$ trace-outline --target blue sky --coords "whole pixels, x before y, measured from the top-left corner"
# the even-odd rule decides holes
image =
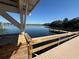
[[[55,20],[62,19],[66,18],[66,17],[70,19],[77,17],[79,17],[79,0],[40,0],[40,1],[31,13],[32,15],[27,17],[27,22],[25,23],[34,24],[38,24],[49,23]],[[19,20],[19,15],[14,13],[12,14],[11,14],[18,22]],[[5,21],[2,22],[6,22],[4,19],[5,18],[0,17],[0,23],[3,19]]]

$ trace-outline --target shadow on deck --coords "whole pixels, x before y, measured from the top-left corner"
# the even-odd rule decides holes
[[[0,37],[0,59],[10,59],[10,58],[13,54],[17,54],[16,53],[20,47],[21,45],[20,43],[17,47],[18,37],[18,35],[3,35],[1,36]]]

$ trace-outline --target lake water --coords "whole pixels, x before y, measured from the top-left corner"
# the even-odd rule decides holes
[[[27,25],[26,28],[26,32],[32,37],[38,37],[51,35],[58,34],[56,33],[55,33],[49,30],[51,29],[45,26],[39,26],[31,25]],[[3,31],[1,28],[0,31],[0,35],[5,34],[15,34],[20,33],[20,30],[14,26],[12,25],[5,25]]]

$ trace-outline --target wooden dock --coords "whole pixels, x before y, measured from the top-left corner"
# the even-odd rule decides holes
[[[79,59],[79,36],[77,37],[76,37],[58,46],[52,49],[48,50],[48,51],[36,56],[37,57],[32,58],[35,59]]]
[[[0,0],[0,15],[6,19],[8,21],[22,31],[20,33],[22,34],[16,35],[6,35],[0,36],[0,59],[32,59],[32,58],[32,53],[34,54],[39,51],[47,48],[53,45],[58,44],[59,46],[53,49],[47,51],[39,55],[35,55],[37,56],[33,58],[34,59],[79,59],[79,50],[78,52],[79,48],[78,44],[79,42],[78,37],[76,37],[78,35],[75,35],[79,33],[75,32],[67,32],[63,34],[61,34],[43,37],[37,38],[32,38],[32,41],[29,35],[27,34],[26,36],[25,30],[26,22],[25,24],[26,18],[26,16],[32,11],[39,1],[40,0],[9,0],[3,1],[5,0]],[[7,12],[18,13],[20,14],[20,22],[19,22],[7,13]],[[59,45],[59,44],[72,38],[75,37],[77,38],[75,38],[61,45]],[[63,30],[58,30],[54,29],[56,31],[60,31],[60,32]],[[32,48],[33,45],[33,50]]]
[[[75,45],[76,49],[78,49],[76,44],[75,44],[76,43],[78,44],[79,43],[78,40],[79,37],[78,38],[75,36],[78,36],[77,34],[79,33],[77,32],[69,32],[67,33],[60,34],[47,36],[44,37],[32,38],[32,44],[33,48],[31,53],[35,54],[36,56],[31,59],[47,59],[45,58],[50,59],[54,59],[52,58],[61,56],[61,58],[58,59],[62,59],[62,57],[63,55],[63,57],[67,54],[64,53],[66,50],[67,47],[68,52],[65,53],[69,53],[69,51],[70,51],[76,54],[76,52],[75,51],[79,52],[77,50],[76,51],[74,47]],[[0,36],[0,59],[19,59],[17,58],[22,59],[24,59],[22,58],[28,59],[27,56],[28,51],[27,53],[27,47],[25,43],[24,42],[25,41],[21,41],[24,43],[23,44],[17,45],[18,41],[18,34],[14,35],[8,35]],[[36,52],[40,52],[39,51],[47,48],[56,44],[58,45],[59,44],[62,42],[66,41],[67,40],[71,40],[67,42],[69,42],[70,42],[71,45],[69,45],[69,43],[68,44],[66,43],[62,44],[57,47],[50,50],[44,52],[40,54],[36,54]],[[20,39],[23,39],[23,36],[19,36],[22,38]],[[72,39],[70,38],[75,37],[77,38]],[[68,58],[63,58],[63,59],[67,59]],[[72,50],[69,49],[72,48]],[[61,54],[57,54],[60,53],[61,52]],[[72,43],[73,45],[73,46],[72,47]],[[68,46],[63,46],[66,45]],[[74,42],[75,42],[74,44],[73,43]],[[73,56],[72,54],[71,56]],[[77,57],[76,59],[78,59]]]

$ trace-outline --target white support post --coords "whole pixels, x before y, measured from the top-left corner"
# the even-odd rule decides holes
[[[20,17],[21,27],[21,31],[24,32],[25,32],[26,19],[28,6],[27,7],[28,3],[28,0],[19,0],[19,4],[20,8],[19,6],[20,12]]]
[[[19,0],[19,5],[20,13],[20,17],[21,21],[20,19],[21,25],[21,34],[24,35],[26,41],[28,54],[28,59],[32,59],[32,49],[31,38],[27,33],[25,34],[26,21],[26,17],[28,12],[28,0]]]

